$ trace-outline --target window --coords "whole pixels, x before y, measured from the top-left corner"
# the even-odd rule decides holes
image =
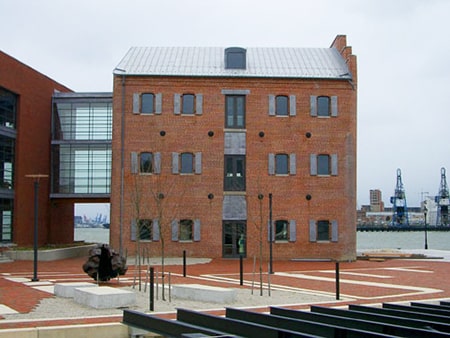
[[[150,173],[155,174],[161,174],[161,153],[157,152],[154,153],[150,152],[143,152],[139,153],[135,152],[131,152],[131,173],[134,174],[139,174],[137,173],[146,174]]]
[[[330,116],[330,101],[329,97],[325,96],[319,96],[317,99],[317,115],[320,116],[324,117],[325,116]]]
[[[155,98],[154,94],[150,93],[143,93],[141,97],[141,113],[146,114],[151,114],[155,112]]]
[[[171,236],[172,241],[193,241],[195,242],[200,241],[201,237],[201,230],[200,232],[201,223],[199,219],[183,219],[179,220],[175,219],[171,223]]]
[[[152,240],[152,220],[150,219],[139,219],[138,222],[138,227],[139,239],[142,240]]]
[[[269,175],[296,175],[296,156],[294,153],[290,154],[276,154],[270,153],[269,156],[269,164],[268,162]]]
[[[288,175],[288,155],[286,154],[279,154],[275,155],[275,174],[279,175],[284,174]]]
[[[195,112],[195,96],[192,94],[184,94],[182,97],[182,114],[194,114]]]
[[[268,241],[272,240],[274,242],[296,242],[296,221],[291,219],[291,220],[280,219],[272,222],[272,227],[270,227],[270,221],[268,224]]]
[[[179,171],[183,174],[189,174],[193,173],[193,159],[194,157],[192,153],[182,153],[180,157],[181,161],[181,171]]]
[[[330,175],[330,159],[329,155],[318,155],[317,158],[317,174],[320,175]]]
[[[133,114],[162,114],[162,93],[150,93],[133,93]]]
[[[296,116],[296,95],[275,95],[269,94],[269,116]]]
[[[180,220],[180,232],[179,237],[180,241],[192,241],[193,237],[193,227],[194,223],[192,220],[188,219],[182,219],[184,220]]]
[[[241,95],[227,95],[225,104],[226,116],[226,123],[225,127],[230,128],[236,128],[240,129],[245,128],[245,96]]]
[[[202,115],[203,111],[203,94],[195,94],[187,93],[185,94],[174,94],[174,114],[177,115],[183,114],[184,115]]]
[[[330,239],[330,224],[328,220],[319,220],[317,223],[317,240],[320,241],[329,241]]]
[[[1,179],[0,185],[0,189],[6,189],[10,190],[14,188],[14,168],[15,150],[14,152],[15,144],[14,139],[10,138],[6,136],[0,135],[0,181]]]
[[[322,241],[329,242],[338,242],[338,223],[335,219],[331,221],[322,219],[317,221],[313,220],[310,220],[309,227],[310,235],[309,233],[310,238],[310,242]]]
[[[140,173],[152,173],[154,172],[153,159],[153,154],[149,152],[144,152],[140,154]]]
[[[16,112],[17,98],[15,94],[4,89],[0,88],[0,125],[9,128],[15,128]]]
[[[0,242],[10,242],[12,239],[12,221],[13,211],[14,199],[2,198],[0,201]]]
[[[226,155],[225,158],[225,164],[224,191],[245,191],[245,156],[231,155]]]
[[[235,47],[232,47],[225,49],[225,68],[228,69],[246,69],[246,50],[243,48]]]
[[[288,239],[288,221],[286,220],[277,220],[275,223],[275,241],[287,241]]]
[[[338,117],[338,101],[337,96],[310,96],[310,115],[316,117]]]
[[[276,105],[275,112],[277,116],[287,116],[288,114],[288,97],[286,96],[277,96],[276,99]]]
[[[183,153],[179,153],[173,152],[172,155],[172,173],[175,174],[202,174],[202,152],[193,153],[187,152]]]
[[[332,155],[324,154],[315,155],[317,154],[310,154],[310,174],[314,176],[318,175],[321,176],[336,176],[338,173],[338,159],[337,154],[330,154]]]

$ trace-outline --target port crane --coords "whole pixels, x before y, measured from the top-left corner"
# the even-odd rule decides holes
[[[394,195],[390,199],[391,204],[393,204],[393,209],[392,226],[402,227],[405,226],[409,226],[409,222],[405,191],[402,182],[401,170],[397,168],[397,178],[396,187]]]
[[[437,211],[436,226],[449,226],[449,213],[448,215],[450,201],[449,198],[449,190],[446,179],[446,169],[442,167],[441,170],[441,180],[438,195],[434,197],[437,205]]]

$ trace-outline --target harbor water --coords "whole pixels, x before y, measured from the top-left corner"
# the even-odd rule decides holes
[[[420,231],[416,232],[357,232],[357,251],[359,252],[374,249],[425,249],[425,233]],[[109,244],[109,229],[103,228],[75,228],[75,241],[83,241],[91,243],[104,243]],[[450,231],[443,232],[441,231],[427,231],[427,237],[428,249],[441,250],[450,250]]]

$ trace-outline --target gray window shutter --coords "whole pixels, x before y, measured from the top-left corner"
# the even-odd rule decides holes
[[[131,173],[133,174],[137,174],[138,172],[138,153],[136,152],[131,152]]]
[[[336,96],[331,96],[331,116],[333,117],[337,117],[338,115],[338,97]]]
[[[269,114],[270,116],[274,116],[275,114],[276,107],[275,106],[275,95],[269,95]]]
[[[272,221],[272,228],[270,222],[269,220],[267,224],[268,231],[268,235],[267,239],[269,243],[270,241],[271,235],[272,237],[272,242],[275,242],[275,232],[273,228],[274,221]],[[271,232],[271,228],[272,230],[272,235]]]
[[[317,115],[317,96],[310,96],[310,115],[314,117],[318,116]]]
[[[157,219],[153,219],[152,225],[153,227],[153,241],[159,241],[160,239],[160,235],[159,220]]]
[[[157,152],[158,153],[154,153],[154,173],[156,174],[160,174],[161,172],[161,153]]]
[[[137,231],[136,221],[134,218],[131,222],[131,226],[130,228],[131,232],[130,236],[131,234],[131,241],[136,241],[137,237],[137,235],[136,237]]]
[[[271,153],[269,153],[268,158],[268,171],[269,175],[274,175],[275,173],[275,154]]]
[[[310,175],[315,176],[317,175],[317,155],[315,154],[311,154],[310,157]]]
[[[201,174],[202,172],[202,153],[200,152],[198,152],[194,154],[195,158],[195,173],[197,174]]]
[[[179,154],[175,152],[173,152],[172,155],[172,173],[174,174],[178,174],[179,172]]]
[[[331,154],[331,175],[336,176],[338,175],[338,159],[337,154]]]
[[[140,112],[140,94],[138,93],[134,93],[133,96],[133,114],[139,114]]]
[[[201,94],[196,94],[195,101],[196,99],[196,115],[202,115],[203,113],[203,95]]]
[[[294,220],[290,220],[289,223],[289,241],[291,242],[295,242],[296,240],[296,221]]]
[[[172,241],[178,241],[179,239],[179,221],[177,219],[173,219],[171,223],[171,237]]]
[[[289,98],[290,108],[289,115],[292,116],[296,116],[296,96],[294,95],[290,95]]]
[[[338,242],[338,224],[336,220],[332,220],[331,223],[331,241],[334,242]]]
[[[309,241],[312,242],[316,242],[317,240],[317,233],[316,224],[315,220],[310,220],[309,223]]]
[[[181,94],[174,94],[174,114],[179,115],[181,112]]]
[[[194,221],[193,238],[194,241],[200,241],[201,237],[201,223],[199,219],[195,219]]]
[[[290,175],[296,175],[296,155],[295,153],[291,153],[289,156],[289,167]]]
[[[162,95],[161,93],[157,93],[155,96],[155,114],[161,114],[162,112]]]

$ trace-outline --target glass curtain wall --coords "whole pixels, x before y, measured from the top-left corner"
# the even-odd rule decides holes
[[[75,197],[80,194],[102,195],[110,193],[111,165],[112,110],[112,94],[108,93],[88,96],[74,93],[55,94],[53,101],[53,124],[52,129],[53,133],[52,148],[52,197],[67,195]]]

